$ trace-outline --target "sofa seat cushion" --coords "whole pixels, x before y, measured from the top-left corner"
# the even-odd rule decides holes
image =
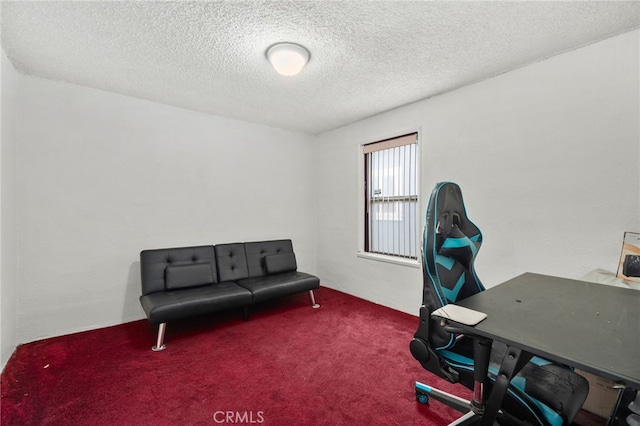
[[[192,288],[151,293],[140,297],[141,303],[150,323],[154,325],[183,318],[196,316],[246,306],[252,302],[251,292],[233,282],[224,282],[216,284]]]
[[[253,295],[253,303],[259,303],[266,300],[319,288],[319,278],[303,272],[295,271],[279,274],[245,279],[237,281],[239,285],[249,290]]]

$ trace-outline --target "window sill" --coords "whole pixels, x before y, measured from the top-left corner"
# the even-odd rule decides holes
[[[358,257],[371,260],[389,263],[398,265],[411,267],[416,268],[420,268],[421,266],[420,261],[413,259],[407,259],[403,258],[384,255],[359,251],[356,253]]]

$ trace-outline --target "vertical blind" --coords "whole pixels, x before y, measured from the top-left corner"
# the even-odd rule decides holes
[[[406,135],[362,146],[365,157],[365,194],[366,198],[365,221],[365,251],[375,253],[408,258],[417,258],[419,242],[417,208],[418,204],[417,185],[417,133]]]

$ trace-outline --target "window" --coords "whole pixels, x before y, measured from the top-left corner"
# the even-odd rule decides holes
[[[365,180],[365,238],[364,247],[367,252],[413,259],[417,259],[419,243],[418,232],[418,223],[417,166],[418,162],[417,149],[417,133],[410,134],[369,144],[363,145]]]

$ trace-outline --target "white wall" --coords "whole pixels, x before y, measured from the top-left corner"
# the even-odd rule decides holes
[[[16,239],[16,183],[14,122],[14,97],[16,89],[16,80],[18,75],[2,50],[0,58],[1,72],[0,137],[0,186],[1,190],[0,205],[0,364],[0,370],[3,368],[16,346],[16,304],[17,300]]]
[[[18,274],[19,278],[17,340],[22,342],[144,318],[138,299],[140,292],[139,252],[144,249],[278,238],[292,238],[301,270],[315,272],[314,210],[312,140],[310,136],[203,114],[82,87],[20,75],[20,95],[16,108],[18,183]]]
[[[323,284],[415,315],[421,299],[422,277],[419,268],[384,263],[357,257],[361,201],[358,145],[419,128],[421,132],[422,172],[421,179],[422,208],[435,182],[452,179],[462,186],[471,219],[482,229],[486,239],[475,266],[488,287],[527,270],[576,278],[595,268],[615,269],[624,230],[640,230],[640,133],[638,30],[570,52],[441,96],[409,105],[317,137],[230,120],[71,85],[6,72],[3,60],[2,91],[2,352],[3,362],[17,343],[144,318],[139,303],[139,251],[148,248],[292,237],[301,269],[320,275]],[[4,100],[13,93],[20,93],[10,104]]]
[[[616,271],[624,231],[640,231],[640,176],[638,161],[640,156],[639,35],[637,30],[545,60],[447,94],[406,106],[322,135],[316,141],[318,195],[317,226],[318,243],[317,268],[323,284],[415,315],[421,301],[422,277],[420,269],[356,258],[361,224],[358,205],[361,198],[358,145],[417,128],[421,129],[421,175],[422,213],[435,182],[454,181],[462,187],[469,216],[484,233],[484,243],[476,262],[477,271],[486,286],[490,287],[526,271],[577,278],[596,268]]]

